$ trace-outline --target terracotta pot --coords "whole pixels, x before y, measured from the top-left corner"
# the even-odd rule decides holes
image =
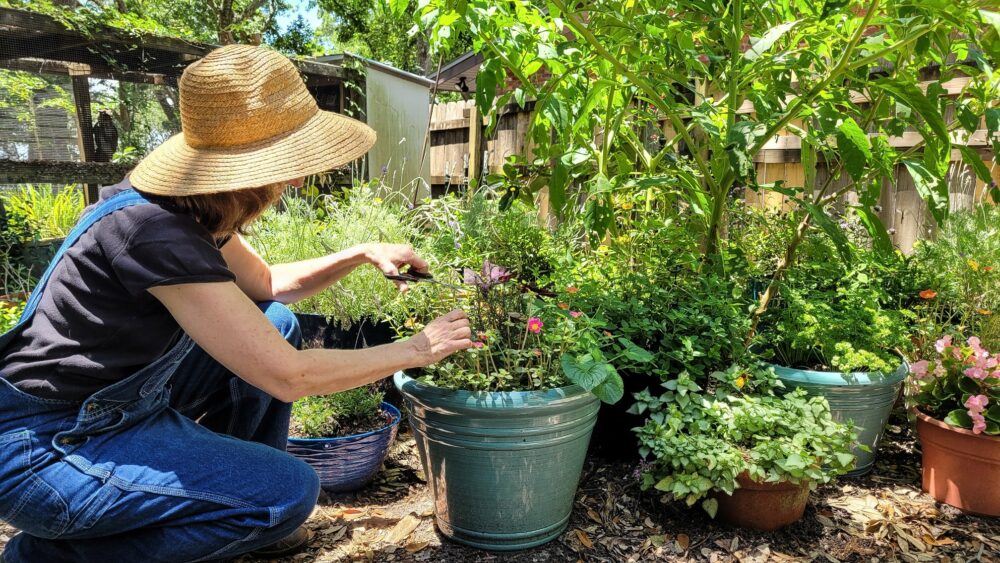
[[[969,430],[952,426],[916,411],[917,428],[922,449],[922,464],[923,468],[922,489],[937,500],[971,513],[995,517],[1000,516],[1000,474],[1000,437],[975,434]]]
[[[714,495],[719,504],[716,519],[734,526],[764,531],[776,530],[800,520],[804,513],[809,494],[809,483],[792,484],[787,482],[777,483],[758,483],[751,480],[745,473],[738,477],[739,488],[731,496],[724,493],[718,493]]]

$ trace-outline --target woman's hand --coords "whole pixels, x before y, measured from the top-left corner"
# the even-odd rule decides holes
[[[460,309],[456,309],[430,322],[420,333],[408,339],[416,354],[417,367],[424,367],[435,363],[456,352],[472,347],[470,324],[465,312]]]
[[[371,243],[362,246],[366,260],[387,275],[398,275],[400,268],[407,265],[415,271],[424,272],[428,269],[428,263],[418,256],[410,245],[400,244]],[[397,288],[404,292],[408,290],[408,285],[404,282],[396,281]]]

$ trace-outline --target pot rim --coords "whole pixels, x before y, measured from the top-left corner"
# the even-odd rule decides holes
[[[475,391],[446,389],[421,382],[407,375],[402,370],[394,374],[394,383],[400,391],[419,396],[433,396],[453,402],[467,403],[471,400],[475,403],[481,403],[503,397],[520,406],[528,406],[532,404],[577,398],[581,396],[588,396],[598,399],[579,385],[575,384],[545,390],[519,391]],[[503,408],[511,408],[509,403]]]
[[[350,440],[355,440],[377,434],[384,433],[400,423],[401,417],[400,411],[392,404],[383,401],[380,405],[381,411],[389,413],[392,417],[391,421],[386,425],[372,431],[344,436],[332,437],[306,438],[291,437],[287,438],[288,442],[294,444],[313,444],[323,442],[334,442]]]
[[[919,421],[941,429],[950,431],[958,434],[981,439],[997,441],[1000,442],[1000,436],[996,436],[984,434],[977,434],[968,429],[954,426],[937,419],[925,413],[918,408],[915,407],[911,410]]]
[[[774,363],[769,364],[775,371],[779,378],[802,383],[818,384],[834,386],[856,386],[869,385],[873,386],[894,385],[903,381],[909,373],[909,364],[906,360],[901,358],[901,365],[892,374],[886,374],[879,372],[844,372],[822,371],[795,368],[784,366]],[[845,379],[844,375],[849,375],[857,381],[852,382]]]

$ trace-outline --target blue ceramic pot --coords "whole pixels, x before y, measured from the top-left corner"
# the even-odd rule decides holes
[[[868,473],[872,469],[878,444],[909,368],[904,361],[897,370],[890,374],[867,372],[853,372],[847,373],[806,370],[773,365],[774,371],[788,389],[802,388],[812,395],[824,396],[830,405],[833,418],[841,422],[852,420],[858,428],[858,442],[868,447],[870,451],[855,448],[853,452],[858,457],[856,468],[847,475],[858,476]]]
[[[386,426],[370,432],[335,438],[289,438],[287,442],[287,451],[312,466],[319,476],[321,487],[328,492],[338,493],[355,491],[367,485],[377,474],[396,435],[401,415],[398,409],[389,403],[383,402],[380,408],[391,416],[391,420]]]

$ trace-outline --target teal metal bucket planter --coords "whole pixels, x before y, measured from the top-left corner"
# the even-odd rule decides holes
[[[842,373],[805,370],[772,365],[779,379],[789,388],[804,388],[809,394],[823,396],[829,402],[834,419],[844,422],[851,419],[858,428],[858,442],[868,447],[872,451],[866,452],[857,447],[852,451],[857,457],[857,466],[847,476],[862,476],[872,469],[878,445],[902,384],[909,371],[908,363],[904,362],[893,374],[860,372]]]
[[[443,535],[459,543],[486,550],[511,551],[535,547],[558,537],[567,527],[589,442],[599,409],[599,399],[576,385],[544,391],[518,392],[475,392],[446,390],[421,383],[400,372],[393,379],[407,401],[410,422],[427,479],[434,496],[437,526]]]

